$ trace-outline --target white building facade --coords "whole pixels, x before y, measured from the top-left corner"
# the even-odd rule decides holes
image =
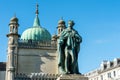
[[[103,61],[100,66],[101,67],[97,69],[89,72],[85,74],[84,75],[88,77],[89,80],[120,80],[120,58],[116,58],[112,61]]]

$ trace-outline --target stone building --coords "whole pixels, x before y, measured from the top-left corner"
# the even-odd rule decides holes
[[[116,58],[112,61],[103,61],[98,69],[96,69],[85,74],[84,75],[88,77],[89,80],[120,80],[120,58]]]
[[[36,15],[33,24],[33,26],[25,30],[22,34],[21,36],[19,33],[19,21],[17,17],[15,16],[12,18],[11,19],[9,25],[9,33],[7,34],[8,40],[7,58],[6,67],[6,80],[39,80],[66,80],[66,79],[70,80],[74,80],[74,78],[77,80],[79,80],[79,78],[82,80],[86,80],[88,79],[83,77],[85,76],[77,75],[68,75],[66,76],[59,74],[58,67],[58,61],[57,44],[57,40],[59,37],[61,32],[66,28],[65,23],[65,22],[62,18],[59,22],[58,20],[58,26],[57,28],[58,32],[57,36],[56,34],[51,36],[51,35],[48,30],[41,26],[43,25],[40,24],[39,15],[38,17],[39,12],[38,8],[38,4],[37,3],[36,10]],[[71,76],[73,76],[73,79],[71,79]]]
[[[51,35],[48,30],[41,26],[40,21],[38,15],[39,14],[38,10],[38,6],[37,4],[36,10],[36,14],[33,25],[31,28],[29,28],[22,33],[21,38],[18,32],[19,31],[18,27],[19,28],[18,18],[15,16],[12,18],[11,19],[9,25],[9,33],[7,34],[8,40],[7,60],[6,73],[6,80],[15,80],[13,79],[21,75],[30,75],[32,73],[43,73],[43,72],[48,75],[48,73],[50,74],[55,73],[53,74],[58,74],[58,70],[56,66],[57,66],[57,52],[56,54],[57,49],[56,44],[57,40],[57,36],[55,35],[54,34],[52,38]]]

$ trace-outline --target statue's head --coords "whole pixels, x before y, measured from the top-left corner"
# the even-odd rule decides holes
[[[73,27],[74,25],[75,24],[73,20],[69,20],[68,23],[68,27]]]

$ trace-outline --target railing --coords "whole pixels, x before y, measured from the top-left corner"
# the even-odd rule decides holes
[[[60,74],[52,74],[38,73],[32,73],[29,75],[24,74],[20,73],[16,75],[14,79],[15,80],[57,80],[59,78]]]
[[[31,79],[28,75],[21,73],[17,73],[14,79],[15,80],[31,80]]]
[[[54,41],[54,42],[50,40],[51,41],[40,41],[26,40],[19,40],[18,43],[19,47],[32,48],[56,48],[57,44],[56,46],[57,42]]]

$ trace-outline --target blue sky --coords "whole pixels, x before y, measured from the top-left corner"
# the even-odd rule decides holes
[[[35,18],[35,10],[36,2],[40,3],[39,4],[39,15],[41,26],[45,28],[52,34],[57,33],[57,29],[56,29],[58,22],[62,16],[65,21],[66,21],[66,26],[68,21],[68,20],[72,20],[76,23],[74,27],[79,33],[82,37],[83,41],[81,45],[81,50],[79,54],[79,68],[81,73],[85,73],[91,70],[98,68],[100,65],[101,61],[106,60],[112,60],[115,58],[119,58],[120,50],[120,1],[118,0],[33,0],[10,0],[12,1],[5,0],[1,0],[0,3],[0,41],[0,62],[5,61],[6,61],[7,39],[6,35],[9,31],[9,29],[8,25],[10,20],[14,15],[15,13],[19,20],[19,25],[20,23],[19,29],[19,33],[22,34],[22,32],[26,29],[30,27],[32,27],[34,18]]]

